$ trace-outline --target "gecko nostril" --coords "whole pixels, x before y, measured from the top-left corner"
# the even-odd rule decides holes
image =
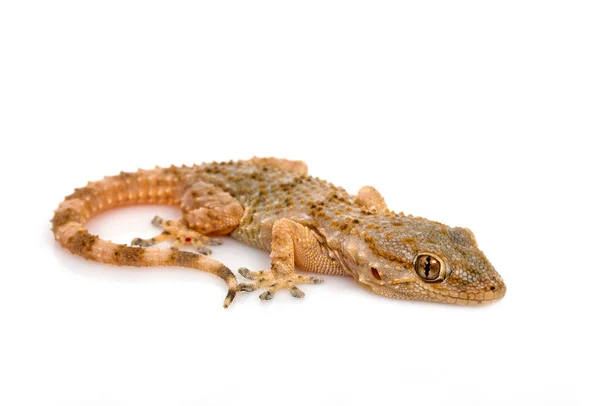
[[[491,291],[495,291],[496,289],[496,287],[492,285],[490,288]]]

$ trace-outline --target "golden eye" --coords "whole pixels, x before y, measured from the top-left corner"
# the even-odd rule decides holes
[[[417,273],[423,280],[430,282],[442,281],[445,277],[445,267],[442,261],[437,257],[432,254],[420,254],[416,257],[414,266]]]

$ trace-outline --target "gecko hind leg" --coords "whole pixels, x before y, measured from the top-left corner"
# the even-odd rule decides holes
[[[220,245],[221,241],[211,236],[228,234],[237,227],[244,211],[242,205],[228,193],[212,185],[199,181],[188,188],[182,197],[181,208],[184,216],[177,220],[164,220],[157,216],[152,220],[152,224],[163,229],[162,233],[150,239],[143,239],[137,238],[132,241],[132,245],[149,246],[165,240],[174,240],[173,247],[178,248],[185,244],[191,243],[199,253],[206,255],[211,254],[211,250],[205,246],[210,245]]]
[[[190,229],[183,219],[173,220],[165,220],[156,215],[152,221],[152,224],[165,230],[156,236],[149,239],[134,238],[130,245],[145,247],[153,246],[161,242],[173,240],[173,248],[178,248],[186,244],[192,244],[199,253],[206,255],[210,255],[211,251],[206,245],[219,245],[223,244],[220,240],[206,236],[194,230]]]

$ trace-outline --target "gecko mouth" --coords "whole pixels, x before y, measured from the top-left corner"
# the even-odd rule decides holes
[[[405,283],[393,283],[388,285],[370,284],[364,284],[375,293],[392,298],[415,300],[462,305],[484,305],[498,301],[504,297],[506,292],[506,287],[502,280],[497,280],[485,291],[481,291],[459,292],[448,289],[439,290],[430,284],[416,284],[422,289],[411,289],[408,291],[404,291],[400,288]]]
[[[480,305],[492,303],[498,301],[504,297],[506,293],[506,285],[501,281],[497,281],[484,292],[467,292],[451,293],[449,292],[445,294],[441,292],[428,289],[426,290],[430,295],[431,300],[460,305]]]
[[[424,301],[462,305],[484,305],[498,301],[504,297],[506,292],[506,287],[502,280],[497,280],[485,291],[481,291],[459,292],[445,289],[441,290],[436,289],[430,284],[410,283],[406,281],[393,281],[387,284],[362,279],[359,283],[374,293],[391,298],[400,299]],[[413,288],[401,288],[404,286],[408,287],[407,284],[411,284]],[[415,285],[419,287],[416,290]]]

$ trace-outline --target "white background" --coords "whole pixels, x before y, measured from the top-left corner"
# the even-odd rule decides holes
[[[0,405],[220,405],[241,404],[368,405],[373,404],[456,405],[597,405],[599,280],[598,149],[600,98],[600,14],[597,2],[564,1],[442,2],[271,1],[170,2],[3,1],[0,6],[0,106],[2,217],[0,280]],[[377,297],[344,277],[328,277],[324,285],[307,287],[302,301],[279,292],[271,303],[260,303],[256,293],[240,295],[228,310],[221,309],[226,287],[217,277],[189,270],[120,268],[84,261],[55,244],[48,220],[63,197],[90,180],[140,167],[247,158],[255,155],[306,160],[312,173],[354,192],[365,183],[379,188],[393,209],[472,229],[482,248],[506,281],[508,293],[500,303],[474,308],[398,301]],[[120,243],[156,232],[149,222],[154,214],[177,217],[177,208],[144,207],[115,210],[90,221],[89,230]],[[213,255],[234,270],[243,265],[255,270],[269,266],[268,255],[228,239]]]

